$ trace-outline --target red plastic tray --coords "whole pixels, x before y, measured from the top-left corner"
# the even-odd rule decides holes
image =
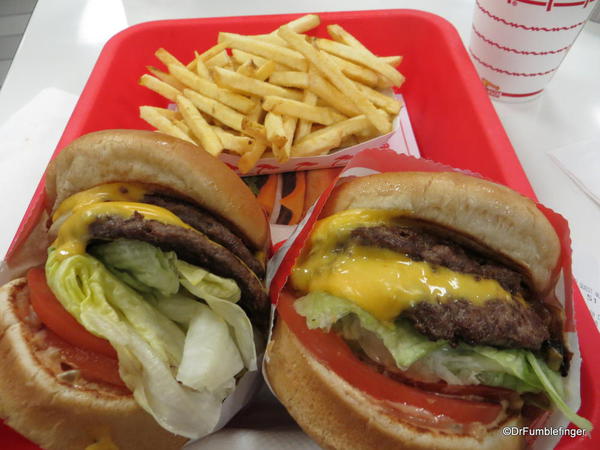
[[[410,113],[412,125],[422,156],[454,167],[474,171],[534,198],[534,193],[457,32],[451,24],[439,16],[415,10],[380,10],[349,12],[319,13],[323,24],[338,23],[355,35],[377,55],[404,55],[400,69],[407,79],[402,88]],[[215,44],[219,31],[253,34],[270,32],[278,26],[299,16],[295,14],[262,16],[154,21],[133,26],[116,35],[105,45],[85,87],[57,147],[57,151],[79,136],[92,131],[110,128],[149,129],[148,125],[138,117],[138,107],[145,104],[165,107],[168,101],[136,83],[145,70],[145,66],[158,64],[153,53],[162,46],[183,61],[192,60],[194,50],[204,50]],[[592,375],[600,372],[600,354],[593,348],[600,343],[600,336],[578,289],[574,285],[576,316],[583,362],[581,376],[582,414],[600,427],[600,410],[595,399],[600,393],[600,384]],[[43,205],[43,190],[40,185],[7,255],[27,236]],[[0,431],[0,448],[35,448],[4,426]],[[592,440],[563,438],[558,448],[600,448],[600,432],[595,432]],[[325,27],[320,26],[315,35],[326,36]]]

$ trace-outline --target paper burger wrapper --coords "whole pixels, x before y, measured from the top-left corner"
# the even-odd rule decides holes
[[[278,249],[267,268],[267,278],[272,304],[272,320],[275,315],[279,295],[283,289],[293,266],[303,247],[327,200],[335,186],[348,181],[352,178],[387,172],[416,171],[429,172],[460,172],[468,175],[485,178],[477,174],[443,165],[426,159],[420,159],[383,148],[365,150],[355,156],[348,164],[334,183],[326,190],[309,211],[303,221],[285,243]],[[565,313],[564,331],[566,335],[566,344],[573,355],[569,374],[565,381],[567,395],[566,402],[574,411],[578,411],[581,403],[580,394],[580,373],[581,359],[574,322],[573,291],[573,276],[571,270],[571,244],[568,224],[562,216],[537,203],[538,207],[555,229],[561,243],[562,255],[559,278],[554,294],[564,307]],[[570,423],[559,410],[554,410],[544,422],[535,425],[541,427],[565,427]],[[534,449],[554,448],[561,436],[544,436],[537,438],[533,444]],[[265,360],[269,358],[268,344]],[[267,385],[269,381],[265,374]]]
[[[537,98],[554,75],[585,24],[594,7],[594,0],[542,1],[518,0],[476,0],[473,17],[471,38],[469,50],[475,66],[487,91],[492,98],[508,102],[521,102]]]

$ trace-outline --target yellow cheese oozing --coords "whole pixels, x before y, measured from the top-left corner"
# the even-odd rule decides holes
[[[456,272],[444,267],[432,265],[423,261],[414,261],[403,254],[386,249],[365,246],[346,242],[352,230],[357,227],[402,224],[401,211],[363,210],[346,210],[317,222],[309,243],[310,249],[298,262],[291,273],[291,281],[294,287],[303,292],[322,291],[351,301],[382,321],[392,321],[405,310],[422,301],[435,302],[453,299],[466,299],[477,305],[491,299],[513,301],[513,296],[495,280],[479,278],[473,275]]]
[[[193,229],[172,213],[164,208],[147,204],[131,202],[104,202],[102,203],[94,203],[75,207],[59,229],[57,237],[53,244],[61,258],[65,258],[71,255],[84,253],[88,242],[91,237],[89,231],[89,226],[100,217],[107,216],[117,216],[123,218],[130,218],[136,213],[142,215],[145,219],[158,221],[165,224],[179,226],[184,228]]]
[[[53,215],[52,220],[56,222],[59,218],[75,209],[87,206],[95,203],[121,201],[124,202],[139,202],[148,191],[144,185],[137,183],[131,183],[118,182],[100,185],[77,193],[64,200],[59,206]]]

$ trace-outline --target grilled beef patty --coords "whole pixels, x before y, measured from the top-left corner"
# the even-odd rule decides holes
[[[460,341],[475,345],[487,345],[504,348],[523,348],[533,350],[540,350],[544,341],[549,338],[549,333],[546,325],[533,309],[520,302],[507,302],[493,299],[486,302],[481,306],[477,306],[464,299],[459,299],[441,303],[420,302],[405,312],[404,316],[412,322],[416,330],[434,340],[443,339],[455,344]]]
[[[182,221],[208,236],[211,240],[227,248],[247,265],[260,278],[264,277],[265,271],[264,267],[254,256],[240,238],[213,216],[197,207],[183,201],[156,194],[146,194],[142,201],[151,204],[164,208],[168,210],[180,218]]]
[[[361,227],[352,231],[351,238],[357,241],[361,245],[372,246],[389,249],[397,252],[406,254],[415,261],[425,261],[433,265],[443,266],[457,272],[471,274],[482,278],[493,279],[497,280],[503,288],[513,294],[523,294],[525,287],[523,275],[498,264],[486,258],[471,252],[467,253],[464,249],[455,243],[444,240],[425,231],[395,226],[377,226],[375,227]]]
[[[179,258],[190,263],[204,268],[212,273],[224,277],[234,279],[238,284],[242,292],[242,305],[256,318],[266,317],[263,312],[269,307],[267,295],[256,275],[235,255],[223,246],[215,244],[203,234],[192,230],[151,220],[146,220],[142,215],[135,213],[132,217],[126,219],[115,216],[106,216],[98,219],[89,226],[92,239],[112,240],[123,238],[145,241],[158,247],[165,251],[175,251]]]
[[[523,348],[540,351],[543,343],[550,338],[548,314],[543,305],[536,303],[535,307],[517,300],[510,302],[492,299],[479,306],[473,304],[466,299],[461,298],[438,303],[420,302],[404,312],[403,316],[409,319],[417,330],[432,340],[445,339],[452,343],[462,341],[472,344],[480,344],[506,348]],[[447,241],[427,231],[397,226],[377,226],[375,227],[361,227],[352,231],[350,239],[362,245],[384,248],[405,254],[415,261],[425,261],[433,265],[446,267],[454,271],[473,275],[481,278],[497,280],[502,287],[515,296],[519,294],[525,298],[529,297],[526,281],[522,274],[501,265],[484,256],[467,250],[453,242]]]

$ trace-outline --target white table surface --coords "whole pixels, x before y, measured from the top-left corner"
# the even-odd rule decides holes
[[[367,2],[354,0],[334,1],[303,0],[293,2],[269,1],[253,2],[244,1],[150,0],[39,0],[0,93],[0,127],[15,112],[45,88],[55,87],[75,95],[80,94],[103,45],[114,34],[127,26],[150,20],[179,18],[347,10],[399,8],[422,9],[441,15],[454,24],[466,45],[469,39],[474,0],[371,0]],[[585,255],[600,258],[600,207],[582,192],[548,157],[547,151],[582,140],[600,137],[600,24],[589,22],[541,98],[526,104],[493,103],[540,201],[565,216],[571,225],[575,264]],[[41,172],[23,177],[18,194],[6,188],[0,195],[2,202],[0,226],[0,254],[4,256],[41,174]],[[1,146],[0,163],[9,151],[15,164],[0,164],[0,179],[10,172],[18,171],[32,156],[17,154],[18,150]],[[39,148],[37,157],[47,161],[53,148]]]

